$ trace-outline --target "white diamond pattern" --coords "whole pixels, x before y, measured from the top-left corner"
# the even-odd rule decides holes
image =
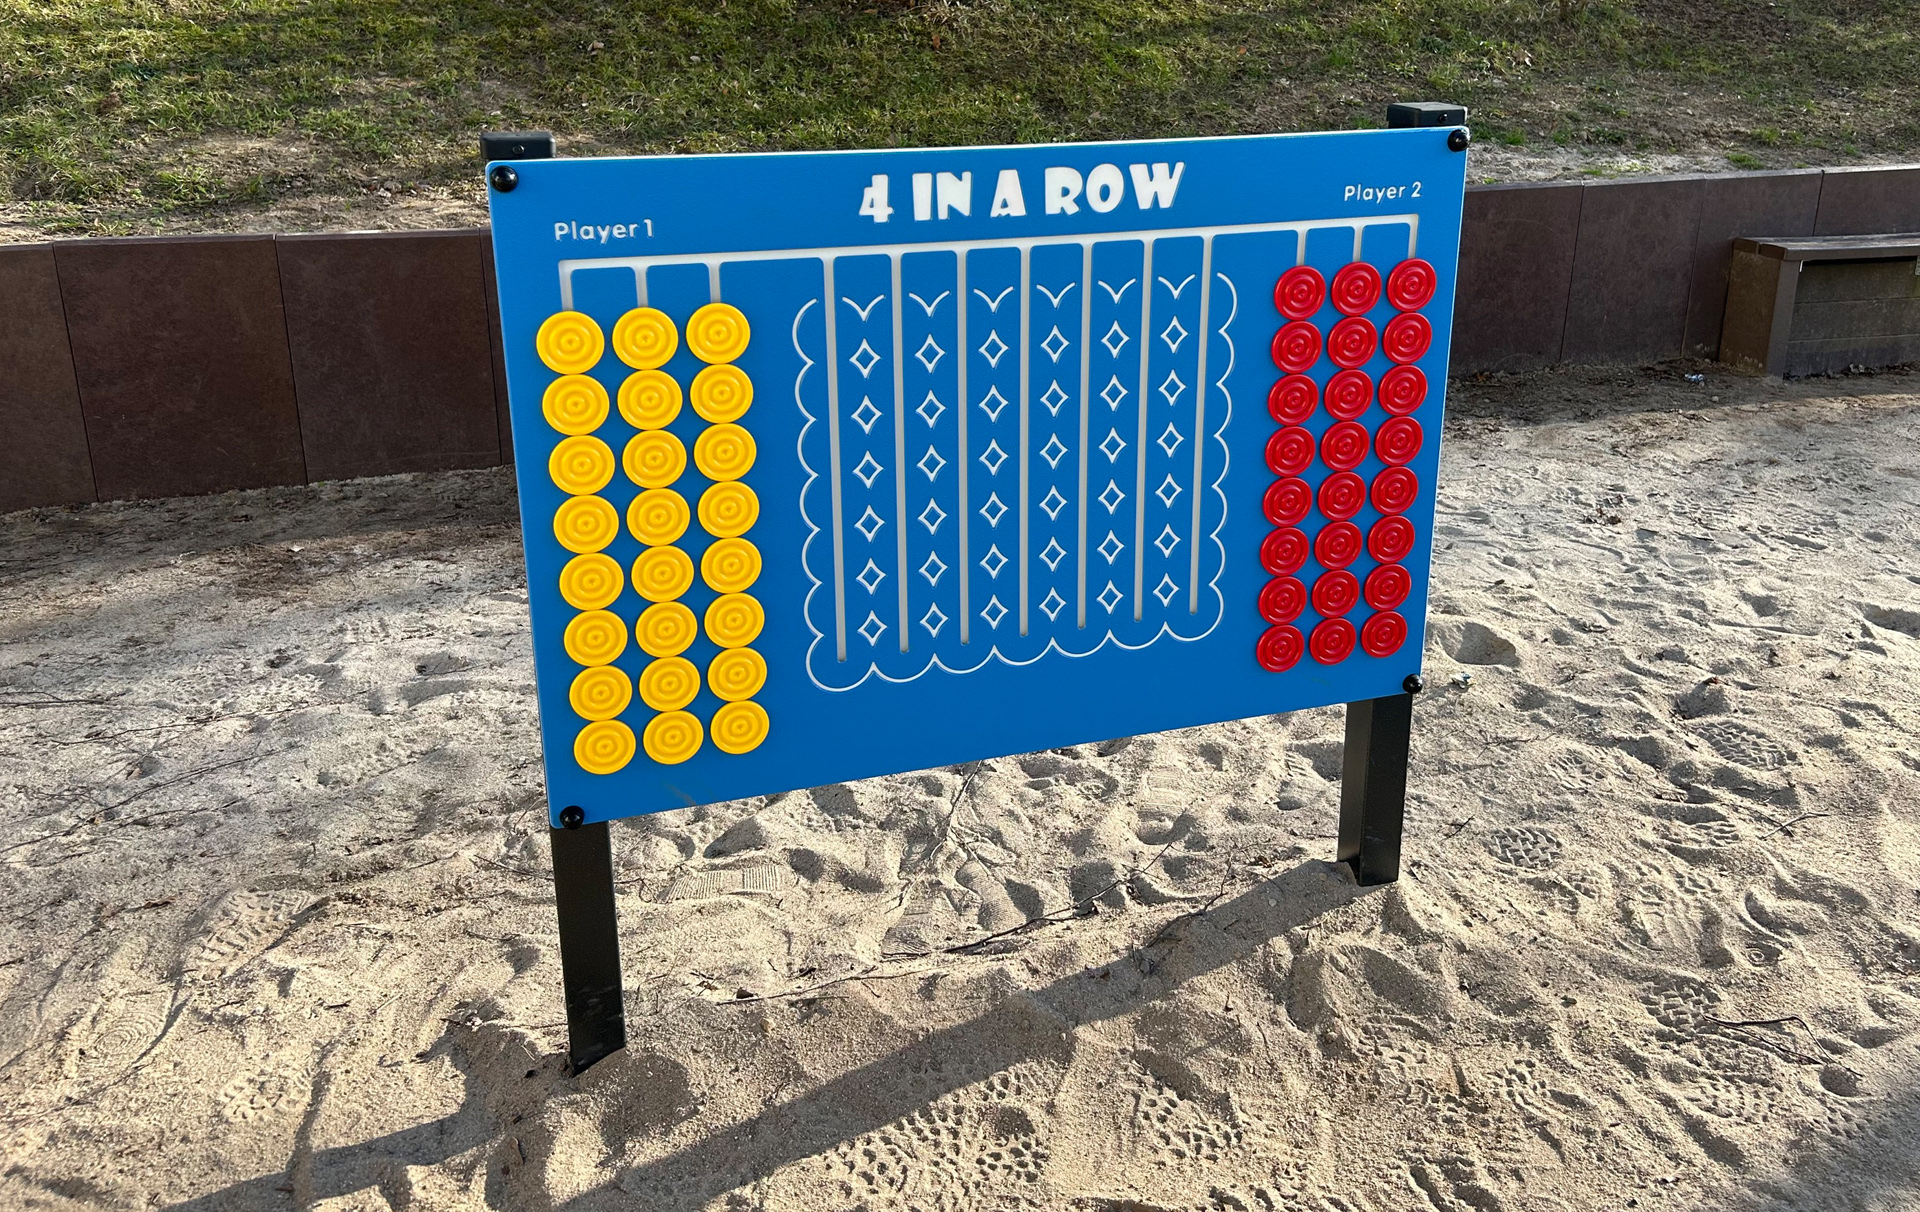
[[[922,344],[915,354],[916,358],[921,361],[928,371],[932,372],[945,353],[930,334],[925,337]]]
[[[1175,405],[1180,395],[1185,391],[1186,384],[1170,369],[1168,375],[1159,388],[1169,405]]]
[[[1114,320],[1109,331],[1100,341],[1109,349],[1111,356],[1117,357],[1122,349],[1129,341],[1129,336],[1118,322]]]
[[[997,368],[998,363],[1005,354],[1009,348],[996,331],[991,331],[986,341],[979,347],[978,351],[987,361],[990,367]]]
[[[992,629],[997,629],[999,622],[1003,620],[1008,612],[1007,608],[1000,602],[995,594],[980,612],[980,616],[988,625]]]
[[[1117,375],[1111,375],[1109,382],[1100,394],[1102,399],[1111,410],[1116,410],[1129,393],[1127,387],[1121,383]]]
[[[1010,403],[1000,392],[997,385],[993,385],[979,403],[981,410],[986,414],[989,421],[996,421],[1001,411]]]
[[[875,612],[870,611],[866,619],[857,630],[866,639],[870,646],[876,645],[880,637],[887,629],[886,624],[880,620]]]
[[[937,639],[940,630],[948,619],[936,604],[932,604],[920,620],[920,625],[928,631],[931,636]]]
[[[873,458],[872,451],[864,452],[862,461],[853,469],[853,474],[862,480],[863,484],[871,490],[874,481],[884,470],[883,465]]]
[[[939,472],[946,464],[946,460],[940,456],[933,446],[929,445],[926,451],[916,465],[927,477],[930,482],[935,481]]]
[[[986,469],[990,475],[996,475],[999,468],[1009,456],[1003,449],[998,446],[997,440],[990,440],[989,446],[979,455],[978,460]]]
[[[1108,484],[1097,499],[1108,511],[1111,516],[1126,498],[1125,492],[1119,488],[1115,482],[1110,479]]]
[[[1050,488],[1048,494],[1040,503],[1040,508],[1047,513],[1050,519],[1057,520],[1060,512],[1068,503],[1066,498],[1059,493],[1057,486]]]
[[[1067,604],[1057,591],[1050,589],[1048,595],[1040,604],[1040,608],[1048,617],[1050,621],[1056,620],[1060,612]]]
[[[1124,595],[1110,579],[1096,600],[1101,604],[1108,614],[1112,614],[1116,606],[1123,600]]]
[[[1179,593],[1179,587],[1169,575],[1163,575],[1162,579],[1153,591],[1154,596],[1160,601],[1164,608]]]
[[[870,557],[861,573],[856,576],[856,581],[862,585],[870,595],[877,592],[878,587],[886,578],[886,573]]]
[[[876,513],[872,507],[868,506],[861,517],[855,524],[855,528],[861,532],[868,542],[872,542],[876,534],[885,524],[884,520]]]
[[[1061,406],[1069,400],[1068,394],[1060,387],[1059,383],[1055,380],[1041,398],[1041,402],[1047,406],[1051,415],[1057,416]]]
[[[1061,332],[1058,325],[1054,325],[1047,339],[1041,342],[1041,348],[1048,353],[1052,362],[1057,363],[1070,342]]]
[[[1169,473],[1159,488],[1155,490],[1155,495],[1161,499],[1164,505],[1171,507],[1174,501],[1181,495],[1182,488]]]
[[[930,553],[927,559],[920,568],[919,572],[928,582],[932,586],[937,586],[941,577],[947,569],[947,565],[938,557],[937,553]]]
[[[1110,530],[1096,550],[1103,556],[1111,566],[1125,548],[1125,543],[1117,537],[1114,531]]]
[[[1046,563],[1050,571],[1057,571],[1059,564],[1067,555],[1066,550],[1061,546],[1056,538],[1051,538],[1047,546],[1040,554],[1039,558]]]
[[[922,403],[916,410],[930,428],[934,426],[938,419],[945,411],[945,406],[930,390]]]
[[[1169,423],[1162,435],[1157,439],[1157,443],[1165,452],[1168,456],[1172,456],[1183,441],[1183,437],[1173,424]]]
[[[1008,562],[1008,558],[998,549],[997,545],[991,545],[988,551],[978,563],[991,579],[997,579],[1000,572]]]
[[[1170,525],[1167,525],[1155,541],[1154,546],[1159,549],[1164,557],[1169,557],[1181,541],[1179,536]]]
[[[1050,436],[1048,442],[1040,451],[1051,467],[1057,468],[1061,459],[1069,452],[1067,447],[1060,440],[1057,434]]]
[[[998,498],[997,493],[992,493],[979,510],[980,515],[987,521],[990,527],[997,528],[998,521],[1008,512],[1008,507]]]
[[[872,348],[869,342],[863,340],[859,348],[849,357],[849,361],[861,374],[863,378],[870,377],[873,367],[881,360],[881,356]]]
[[[1161,339],[1165,342],[1171,352],[1177,352],[1180,345],[1189,334],[1187,330],[1182,326],[1177,316],[1172,319],[1160,335]]]
[[[863,397],[862,403],[851,415],[851,419],[860,425],[864,432],[871,433],[873,426],[883,415],[879,409],[871,402],[870,398]]]
[[[935,534],[947,515],[938,505],[937,502],[929,500],[918,516],[918,520],[927,528],[930,534]]]
[[[1099,448],[1108,458],[1110,462],[1115,462],[1127,446],[1126,442],[1117,432],[1117,428],[1110,428],[1109,434],[1100,444]]]

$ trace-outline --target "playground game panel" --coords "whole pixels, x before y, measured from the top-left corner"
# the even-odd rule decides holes
[[[490,191],[550,809],[577,806],[593,821],[1037,749],[1397,694],[1419,667],[1466,156],[1447,149],[1447,128],[1081,145],[515,162],[516,187]]]

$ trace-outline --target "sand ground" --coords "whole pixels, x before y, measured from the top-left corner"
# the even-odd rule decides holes
[[[615,827],[632,1047],[580,1077],[567,1075],[521,562],[509,471],[465,472],[0,517],[0,1208],[206,1210],[976,1209],[1555,1212],[1588,1208],[1906,1210],[1920,1200],[1920,374],[1774,384],[1665,370],[1554,373],[1456,384],[1446,444],[1427,692],[1417,700],[1406,878],[1363,891],[1331,864],[1341,709],[1218,725],[660,815]],[[1037,917],[1040,924],[981,947],[965,944]]]

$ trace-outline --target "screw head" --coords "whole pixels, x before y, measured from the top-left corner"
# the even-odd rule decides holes
[[[1470,141],[1469,132],[1464,128],[1457,128],[1448,135],[1447,145],[1450,150],[1456,152],[1463,152],[1468,148]]]
[[[518,183],[518,175],[516,170],[509,165],[501,164],[495,166],[489,174],[489,181],[496,190],[503,193],[510,192],[515,189]]]
[[[1421,692],[1424,687],[1424,682],[1420,674],[1409,674],[1403,681],[1403,688],[1407,694],[1415,694]]]
[[[576,829],[581,827],[585,821],[584,809],[571,805],[564,808],[560,815],[560,820],[563,827],[569,829]]]

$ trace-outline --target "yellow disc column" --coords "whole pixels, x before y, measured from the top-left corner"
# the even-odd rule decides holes
[[[757,449],[751,432],[741,423],[753,401],[753,383],[734,362],[745,352],[750,338],[750,324],[736,307],[713,302],[695,312],[686,326],[688,348],[708,364],[695,378],[688,393],[694,411],[708,424],[694,444],[693,460],[700,473],[714,483],[703,493],[695,513],[702,528],[712,539],[700,561],[701,579],[719,595],[705,612],[707,636],[723,649],[707,666],[707,688],[724,703],[712,716],[710,732],[715,747],[728,754],[745,754],[763,743],[769,731],[768,714],[753,698],[764,686],[767,674],[765,659],[748,645],[759,636],[765,620],[761,603],[748,592],[761,571],[761,555],[746,536],[757,520],[760,502],[743,478],[753,467]]]
[[[540,360],[558,375],[543,394],[542,412],[549,425],[561,435],[547,459],[550,478],[567,496],[553,516],[554,538],[573,555],[558,577],[562,598],[579,613],[568,623],[562,639],[566,653],[582,669],[573,680],[568,701],[585,722],[572,747],[576,764],[591,774],[612,774],[628,765],[638,744],[631,728],[616,718],[633,698],[633,686],[625,673],[611,664],[628,644],[626,623],[608,610],[625,586],[620,564],[602,551],[618,537],[621,517],[611,502],[598,494],[613,480],[617,463],[611,447],[593,434],[609,417],[610,403],[606,388],[588,375],[605,353],[606,341],[597,323],[582,312],[562,311],[547,318],[534,340]]]

